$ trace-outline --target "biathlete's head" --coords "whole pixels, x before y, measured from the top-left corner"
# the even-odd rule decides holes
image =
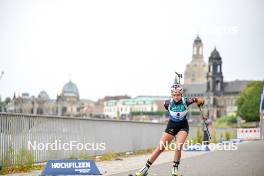
[[[179,84],[173,84],[171,87],[171,95],[174,101],[178,102],[179,101],[182,99],[183,89],[183,87]]]

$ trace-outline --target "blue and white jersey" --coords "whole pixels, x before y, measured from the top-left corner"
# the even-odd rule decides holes
[[[194,102],[194,99],[190,98],[189,100],[187,97],[182,97],[182,100],[178,102],[176,102],[172,99],[169,100],[169,103],[167,100],[167,106],[165,101],[165,108],[168,110],[169,114],[169,119],[175,122],[180,122],[186,120],[186,118],[188,111],[188,106]]]

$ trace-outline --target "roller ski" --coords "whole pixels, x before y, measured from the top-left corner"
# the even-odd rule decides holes
[[[127,176],[147,176],[148,174],[149,173],[145,173],[145,175],[139,172],[134,173],[136,174],[130,174]]]
[[[146,166],[144,167],[138,171],[134,174],[130,174],[127,176],[147,176],[148,174],[148,169],[150,169]]]
[[[146,175],[144,175],[141,173],[138,172],[134,174],[130,174],[127,176],[147,176],[148,172]]]
[[[181,175],[180,175],[177,167],[173,167],[172,170],[172,172],[170,176],[183,176]]]

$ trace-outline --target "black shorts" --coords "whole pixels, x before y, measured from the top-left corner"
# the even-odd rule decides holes
[[[169,120],[169,121],[165,130],[165,132],[174,136],[177,135],[178,132],[181,131],[187,131],[185,132],[189,133],[189,128],[188,121],[186,120],[178,122],[176,122]]]

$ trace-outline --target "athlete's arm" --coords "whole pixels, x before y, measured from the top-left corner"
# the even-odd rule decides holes
[[[204,103],[204,99],[203,101],[201,97],[194,97],[196,98],[189,97],[186,102],[187,106],[188,106],[194,103],[197,103],[197,106],[203,106]]]

